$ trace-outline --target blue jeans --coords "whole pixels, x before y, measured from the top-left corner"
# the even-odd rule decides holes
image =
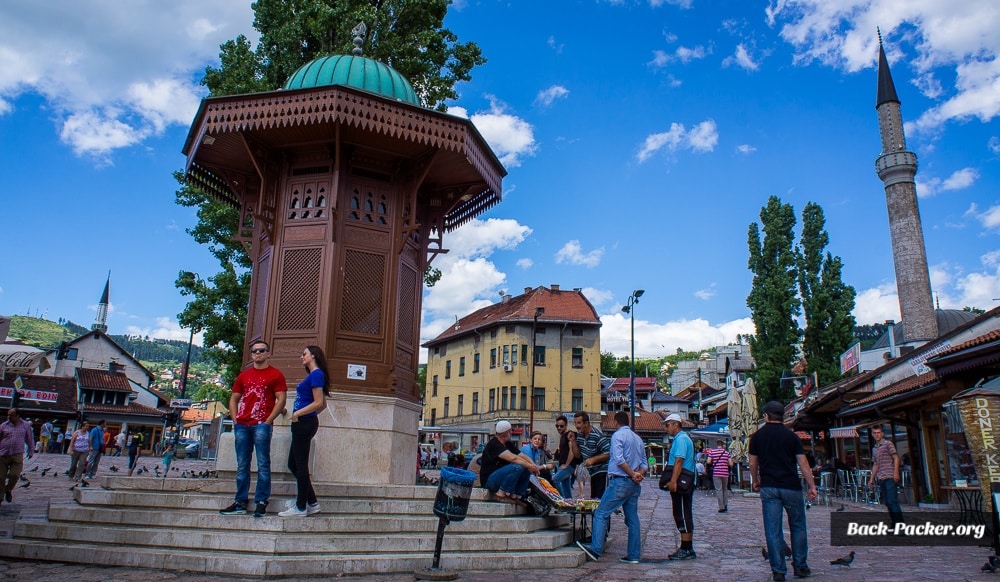
[[[898,501],[898,487],[896,483],[892,478],[877,481],[882,502],[887,506],[893,524],[900,523],[903,521],[902,510]]]
[[[571,465],[564,469],[559,469],[553,477],[553,483],[563,498],[572,498],[572,479],[575,473],[576,467]]]
[[[782,521],[782,511],[786,512],[791,535],[792,559],[794,568],[807,568],[807,559],[808,549],[806,519],[803,492],[798,490],[768,487],[760,489],[765,536],[767,544],[771,571],[783,574],[787,571],[784,554],[784,539]]]
[[[622,508],[628,532],[627,553],[627,558],[631,560],[639,560],[641,553],[641,541],[640,524],[638,514],[638,500],[642,487],[626,477],[608,475],[609,479],[600,503],[593,516],[591,550],[598,556],[603,554],[605,540],[610,517],[616,509]]]
[[[256,503],[266,503],[270,497],[271,482],[270,447],[273,426],[266,423],[255,425],[235,425],[234,430],[237,465],[235,501],[245,506],[248,502],[250,478],[250,465],[252,454],[256,452],[258,473],[254,499]]]
[[[528,491],[530,474],[525,468],[515,463],[511,463],[496,470],[490,475],[485,487],[490,491],[494,493],[500,489],[507,493],[522,496]]]

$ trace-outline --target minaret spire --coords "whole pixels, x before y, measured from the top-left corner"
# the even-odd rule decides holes
[[[938,334],[924,241],[916,194],[915,175],[918,167],[916,154],[906,149],[900,103],[892,79],[879,32],[878,90],[876,107],[883,152],[876,160],[876,171],[885,188],[896,281],[905,342],[916,342],[934,339]]]
[[[95,320],[90,329],[106,333],[108,329],[107,324],[107,319],[109,302],[110,280],[110,271],[109,271],[106,283],[99,303]]]

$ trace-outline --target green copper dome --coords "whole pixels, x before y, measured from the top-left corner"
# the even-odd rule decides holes
[[[312,88],[333,85],[343,85],[378,94],[382,96],[420,106],[419,101],[410,83],[398,72],[384,64],[369,58],[352,55],[336,55],[317,58],[299,68],[289,79],[284,86],[285,90]]]

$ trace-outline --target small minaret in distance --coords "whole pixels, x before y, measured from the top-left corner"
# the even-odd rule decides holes
[[[883,151],[875,163],[878,176],[884,182],[900,312],[904,330],[904,343],[935,339],[938,335],[936,316],[933,305],[925,247],[914,179],[918,167],[916,154],[906,150],[900,102],[896,93],[879,32],[879,56],[877,102],[876,107]]]
[[[95,320],[91,327],[91,331],[100,331],[106,333],[108,329],[107,320],[109,301],[110,271],[99,303]]]

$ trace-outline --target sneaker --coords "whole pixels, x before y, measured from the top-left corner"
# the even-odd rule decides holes
[[[786,578],[784,573],[777,572],[773,572],[772,575],[772,580],[776,582],[783,582],[787,579]]]
[[[619,558],[619,562],[623,563],[632,564],[638,564],[640,560],[636,559],[633,559],[629,558],[626,556],[627,557],[623,557]]]
[[[678,549],[675,553],[668,556],[668,559],[673,560],[683,560],[696,559],[696,554],[694,550],[682,549]]]
[[[321,512],[321,507],[319,503],[306,504],[306,511],[308,515],[312,515]]]
[[[600,556],[593,552],[591,548],[580,541],[577,541],[576,544],[587,556],[591,560],[598,561]]]
[[[724,507],[724,508],[718,510],[718,513],[727,513],[728,509],[728,507]]]
[[[811,576],[811,570],[807,567],[799,568],[797,566],[794,570],[794,575],[799,578],[806,578]]]
[[[248,513],[246,507],[238,502],[234,502],[234,503],[227,507],[223,509],[218,512],[222,515],[245,515]]]
[[[12,502],[12,494],[10,491],[6,491],[4,497],[5,501],[9,503]]]
[[[283,517],[304,517],[309,515],[306,509],[299,510],[295,505],[278,513],[278,516]]]
[[[256,518],[264,517],[266,514],[266,510],[268,503],[266,502],[256,502],[255,509],[252,515]]]

